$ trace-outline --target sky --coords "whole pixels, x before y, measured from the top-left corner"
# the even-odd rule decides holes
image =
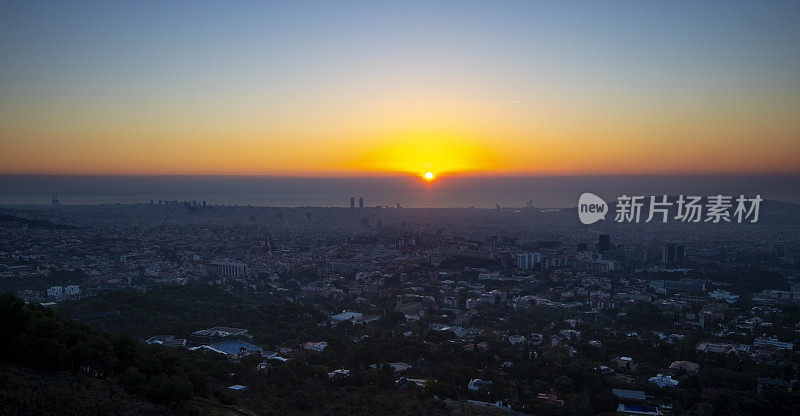
[[[115,1],[0,1],[0,173],[47,174],[253,174],[305,176],[424,175],[515,175],[800,173],[800,2],[736,1],[379,2]]]

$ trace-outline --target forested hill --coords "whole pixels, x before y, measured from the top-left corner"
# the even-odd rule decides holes
[[[0,295],[0,402],[1,414],[62,415],[77,414],[118,415],[203,414],[227,415],[242,414],[330,414],[332,408],[338,414],[447,414],[444,405],[417,394],[374,388],[354,389],[331,385],[319,369],[297,360],[291,360],[268,375],[252,374],[253,359],[235,363],[216,355],[140,344],[128,336],[114,336],[99,332],[83,324],[54,317],[52,310],[36,305],[28,305],[12,294]],[[258,394],[247,398],[246,406],[241,406],[242,397],[227,388],[234,373],[260,387]]]

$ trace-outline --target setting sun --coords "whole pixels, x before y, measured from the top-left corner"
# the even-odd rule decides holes
[[[366,150],[353,160],[350,167],[356,170],[410,174],[430,181],[443,174],[452,174],[484,172],[493,170],[500,166],[499,157],[493,149],[483,145],[478,140],[463,134],[432,130],[411,130],[401,131],[373,141]]]

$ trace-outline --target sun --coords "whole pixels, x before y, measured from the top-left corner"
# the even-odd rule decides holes
[[[423,175],[424,179],[428,181],[432,181],[434,179],[434,175],[432,172],[428,171]]]

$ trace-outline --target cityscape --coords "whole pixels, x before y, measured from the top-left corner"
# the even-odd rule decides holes
[[[562,2],[410,1],[248,2],[44,2],[0,2],[0,415],[199,415],[693,416],[800,415],[800,217],[800,3],[789,1]]]
[[[792,404],[769,397],[791,397],[796,381],[794,339],[800,327],[800,255],[797,205],[765,201],[762,224],[599,223],[588,228],[577,221],[577,209],[501,208],[426,209],[372,206],[354,195],[346,208],[285,208],[210,205],[195,201],[151,201],[135,204],[68,206],[54,198],[49,206],[3,209],[0,255],[2,282],[15,298],[4,298],[5,320],[14,319],[14,299],[46,308],[50,314],[111,334],[128,336],[143,347],[167,349],[177,360],[206,360],[226,370],[221,374],[206,368],[204,376],[164,372],[173,383],[188,383],[184,393],[176,385],[156,394],[153,376],[100,360],[90,365],[89,372],[122,372],[115,384],[158,404],[174,406],[205,389],[205,401],[192,411],[231,413],[360,413],[366,409],[396,413],[455,414],[625,414],[703,414],[707,407],[754,406],[750,411]],[[364,406],[343,397],[379,396],[379,402]],[[37,360],[33,366],[64,368],[66,362]],[[59,359],[33,345],[24,346],[32,353]],[[117,403],[109,411],[133,410]],[[71,403],[86,412],[93,407]],[[114,338],[95,342],[114,345]]]

